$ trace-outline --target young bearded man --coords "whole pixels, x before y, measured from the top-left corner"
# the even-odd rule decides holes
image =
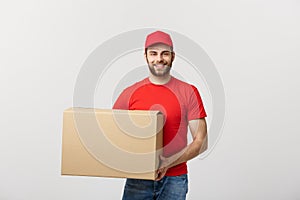
[[[187,161],[195,157],[207,149],[207,140],[206,113],[199,93],[197,88],[174,77],[170,73],[175,56],[172,39],[169,34],[161,31],[156,31],[147,36],[145,44],[145,58],[150,72],[148,77],[123,90],[113,106],[114,109],[139,110],[159,110],[164,114],[163,143],[163,156],[161,156],[161,163],[157,173],[157,178],[155,181],[149,180],[127,179],[124,189],[123,200],[170,200],[185,200],[188,189]],[[189,128],[194,141],[187,145],[187,130]]]

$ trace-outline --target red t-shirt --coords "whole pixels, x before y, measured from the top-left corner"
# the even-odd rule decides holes
[[[187,137],[188,123],[190,120],[202,118],[206,117],[206,113],[199,93],[196,87],[172,77],[171,77],[170,81],[163,85],[157,85],[150,82],[148,78],[134,84],[124,90],[114,104],[113,109],[138,110],[159,110],[164,114],[165,122],[163,130],[163,136],[164,156],[168,157],[178,152],[187,146]],[[166,176],[177,176],[187,173],[187,167],[186,163],[182,163],[167,170]]]

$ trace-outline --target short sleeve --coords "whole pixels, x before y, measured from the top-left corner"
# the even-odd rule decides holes
[[[187,108],[188,106],[188,116],[187,114],[188,121],[196,119],[203,118],[207,116],[204,107],[201,97],[196,87],[192,85],[191,88],[191,92],[190,97],[188,101]]]
[[[128,89],[124,89],[126,90],[123,90],[121,94],[119,96],[115,102],[113,106],[113,109],[117,109],[128,110],[129,108],[129,103],[131,94]]]

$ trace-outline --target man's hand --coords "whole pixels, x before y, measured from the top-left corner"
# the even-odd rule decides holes
[[[156,181],[158,181],[162,179],[165,175],[168,169],[170,164],[171,164],[169,159],[161,155],[160,156],[160,166],[156,173],[157,175]]]
[[[160,166],[158,170],[157,171],[157,176],[156,181],[158,181],[162,179],[165,175],[168,169],[178,164],[180,164],[180,161],[179,163],[177,162],[180,157],[184,154],[187,148],[187,147],[183,149],[175,154],[172,155],[168,157],[163,157],[165,156],[160,155]]]
[[[193,138],[193,142],[191,143],[180,151],[175,154],[171,155],[170,157],[166,157],[160,156],[160,161],[161,161],[159,169],[157,171],[157,176],[156,180],[161,180],[165,175],[167,170],[172,167],[184,162],[186,162],[191,159],[195,157],[206,150],[207,148],[207,130],[205,118],[200,118],[202,119],[193,120],[189,121],[189,125]]]

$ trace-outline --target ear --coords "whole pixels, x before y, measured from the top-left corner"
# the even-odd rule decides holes
[[[144,57],[147,63],[147,55],[145,51],[144,53]]]
[[[172,63],[174,61],[175,57],[175,52],[172,52]]]

